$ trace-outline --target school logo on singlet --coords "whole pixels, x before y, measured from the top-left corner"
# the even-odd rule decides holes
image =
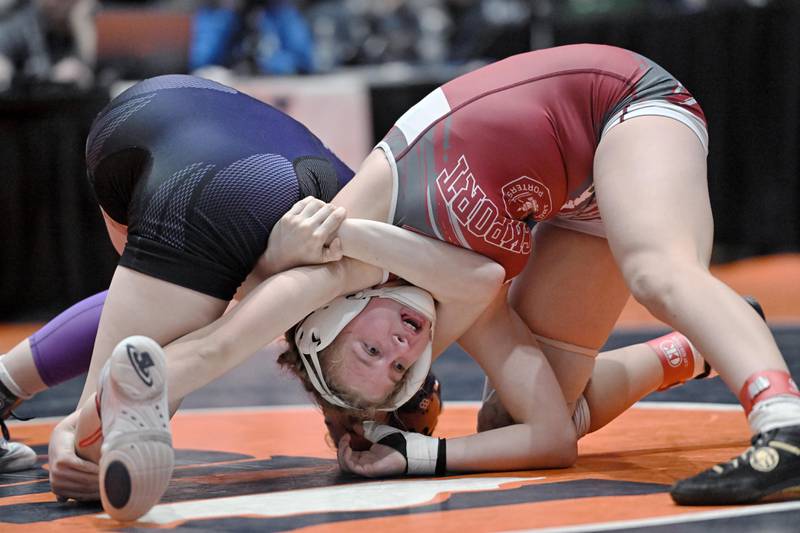
[[[470,234],[492,245],[513,253],[526,254],[530,252],[531,246],[530,232],[523,221],[515,217],[505,216],[478,183],[470,168],[465,156],[461,155],[453,169],[444,169],[437,175],[436,186],[440,195],[447,207],[449,217],[453,225],[464,229]],[[472,249],[467,242],[461,242],[462,246]]]
[[[506,212],[510,218],[525,219],[532,215],[534,219],[538,221],[546,218],[552,213],[552,199],[549,189],[540,181],[527,176],[522,176],[503,186],[501,190]]]

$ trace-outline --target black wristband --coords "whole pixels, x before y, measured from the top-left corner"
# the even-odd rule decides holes
[[[406,460],[406,468],[404,473],[408,474],[408,465],[407,442],[405,436],[401,433],[398,432],[387,435],[376,443],[390,447],[399,452]]]
[[[440,438],[438,442],[438,450],[435,471],[435,476],[444,476],[447,471],[446,444],[446,438]]]

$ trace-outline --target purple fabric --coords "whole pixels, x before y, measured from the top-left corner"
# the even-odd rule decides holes
[[[29,338],[35,364],[43,382],[50,387],[54,386],[88,371],[101,313],[108,291],[103,291],[77,303],[54,318]]]

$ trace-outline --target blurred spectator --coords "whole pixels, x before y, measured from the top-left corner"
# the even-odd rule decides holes
[[[331,70],[341,65],[375,64],[397,61],[433,65],[445,63],[460,63],[474,59],[490,59],[502,57],[528,49],[531,18],[531,0],[387,0],[379,3],[366,0],[325,0],[316,3],[308,9],[307,14],[314,33],[317,60],[320,70]]]
[[[313,43],[310,30],[303,16],[294,3],[287,0],[219,0],[206,3],[194,14],[193,35],[190,53],[190,68],[194,70],[214,65],[228,68],[242,74],[292,74],[313,72]]]
[[[5,90],[14,82],[43,82],[70,83],[85,88],[93,84],[93,69],[96,53],[96,37],[93,19],[96,0],[31,0],[16,2],[0,13],[0,90]]]

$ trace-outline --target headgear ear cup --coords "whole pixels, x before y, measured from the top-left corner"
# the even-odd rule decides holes
[[[400,430],[414,432],[430,436],[436,428],[443,406],[440,383],[433,373],[429,373],[423,385],[412,398],[392,413],[389,424]]]

